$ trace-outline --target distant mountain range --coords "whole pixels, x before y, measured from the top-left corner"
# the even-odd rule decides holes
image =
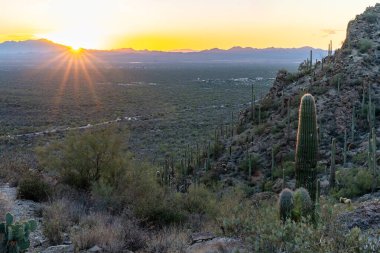
[[[327,55],[327,51],[325,50],[308,47],[294,48],[269,48],[261,49],[246,47],[235,47],[225,50],[216,48],[202,51],[194,51],[188,50],[172,52],[127,49],[107,50],[91,50],[83,49],[84,52],[89,53],[100,60],[113,64],[144,63],[219,63],[223,62],[240,63],[296,63],[301,62],[310,56],[310,50],[313,50],[314,59],[321,59],[321,57]],[[18,42],[11,41],[0,43],[0,64],[13,63],[22,64],[24,63],[31,64],[46,60],[57,55],[70,50],[70,46],[61,45],[44,39],[38,40],[30,40]]]

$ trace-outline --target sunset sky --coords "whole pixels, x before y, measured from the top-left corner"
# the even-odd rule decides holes
[[[236,46],[264,48],[269,47],[294,47],[311,46],[327,49],[328,41],[333,40],[335,47],[339,47],[344,38],[348,21],[364,11],[367,6],[373,6],[377,1],[373,0],[229,0],[0,0],[0,41],[46,38],[56,42],[75,47],[103,49],[128,48],[158,50],[168,50],[191,49],[198,50],[218,47],[225,49]]]

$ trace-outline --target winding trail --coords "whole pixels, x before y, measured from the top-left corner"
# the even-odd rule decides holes
[[[42,131],[28,133],[11,135],[6,135],[0,136],[0,140],[5,140],[22,138],[26,138],[37,137],[46,135],[72,131],[86,129],[103,126],[120,122],[124,121],[125,122],[138,121],[142,120],[147,121],[158,120],[165,117],[160,117],[148,119],[142,119],[142,116],[127,116],[122,118],[118,118],[114,120],[105,121],[94,124],[90,124],[74,127],[55,127],[55,128]],[[192,111],[201,111],[206,110],[223,109],[227,107],[238,108],[244,108],[251,105],[251,101],[246,103],[243,103],[227,106],[223,104],[221,105],[213,105],[201,107],[193,108],[189,108],[177,111],[172,113],[174,115],[185,113]],[[257,99],[254,103],[258,103],[261,99]]]

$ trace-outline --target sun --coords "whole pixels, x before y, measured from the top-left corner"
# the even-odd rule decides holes
[[[84,49],[79,46],[71,46],[70,49],[71,53],[76,54],[80,54],[83,50]]]

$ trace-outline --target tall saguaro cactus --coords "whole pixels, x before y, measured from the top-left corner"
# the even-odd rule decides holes
[[[336,157],[336,139],[334,138],[332,139],[331,150],[331,158],[330,173],[330,177],[329,181],[330,185],[330,188],[334,188],[335,187],[336,175],[336,163],[335,165]]]
[[[316,117],[316,107],[314,97],[310,94],[306,94],[302,97],[299,109],[299,116],[297,138],[296,155],[295,159],[296,185],[297,188],[302,187],[306,188],[309,192],[309,193],[315,203],[316,189],[316,173],[318,146],[317,120]]]

